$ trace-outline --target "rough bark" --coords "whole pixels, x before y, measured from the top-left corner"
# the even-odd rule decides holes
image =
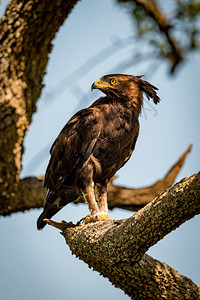
[[[159,180],[151,186],[143,188],[135,189],[128,188],[110,183],[108,189],[108,201],[109,209],[112,209],[116,207],[125,209],[127,210],[136,211],[143,207],[154,199],[158,195],[164,190],[172,185],[184,162],[186,158],[191,150],[192,146],[190,145],[183,155],[179,159],[173,166],[166,175],[163,179]],[[20,180],[15,196],[12,200],[12,206],[11,204],[8,210],[3,204],[0,208],[0,215],[10,215],[11,213],[20,212],[34,208],[39,208],[43,206],[46,191],[43,187],[43,181],[44,175],[39,177],[28,177]],[[80,197],[75,203],[77,204],[85,201]],[[0,202],[1,205],[1,199]]]
[[[40,95],[43,86],[42,82],[48,60],[48,56],[52,48],[51,42],[54,38],[57,31],[67,17],[77,0],[70,1],[62,0],[28,0],[13,0],[9,4],[3,17],[0,23],[0,136],[1,134],[0,143],[0,190],[1,206],[4,210],[6,215],[12,208],[12,203],[18,187],[19,178],[19,174],[21,170],[21,158],[23,151],[23,140],[25,133],[31,121],[32,115],[36,109],[36,102]]]
[[[65,223],[60,223],[47,220],[47,223],[62,230],[62,233],[73,254],[85,262],[91,267],[105,277],[106,277],[117,287],[121,289],[133,299],[200,299],[200,288],[189,279],[181,275],[166,264],[156,261],[144,253],[167,234],[178,227],[187,220],[200,213],[200,173],[185,178],[171,188],[165,191],[142,209],[128,219],[120,221],[110,222],[100,222],[76,225]]]

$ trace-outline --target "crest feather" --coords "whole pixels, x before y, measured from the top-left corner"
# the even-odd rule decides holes
[[[137,77],[137,82],[141,91],[145,93],[148,100],[153,99],[153,102],[156,104],[160,102],[160,98],[158,96],[156,91],[159,89],[157,88],[153,85],[146,81],[141,79],[144,76],[142,75],[140,76],[135,76],[136,79]]]

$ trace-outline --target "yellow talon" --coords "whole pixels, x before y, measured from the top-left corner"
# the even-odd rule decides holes
[[[97,215],[89,215],[84,218],[84,220],[86,224],[89,223],[99,221],[109,221],[113,222],[113,219],[109,218],[108,215],[104,214],[99,214]]]
[[[96,216],[98,219],[98,221],[109,221],[113,222],[113,219],[109,218],[110,217],[106,214],[100,214]]]

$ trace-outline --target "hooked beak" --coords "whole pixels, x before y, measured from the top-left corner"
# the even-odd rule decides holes
[[[100,86],[100,80],[97,80],[97,81],[93,83],[91,87],[91,91],[93,91],[93,89],[98,89]]]
[[[91,89],[91,90],[96,89],[98,89],[102,91],[103,92],[106,90],[104,89],[110,88],[108,89],[113,88],[110,84],[102,79],[100,79],[98,80],[92,84]]]

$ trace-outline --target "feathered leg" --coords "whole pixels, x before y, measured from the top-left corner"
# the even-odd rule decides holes
[[[95,191],[99,207],[99,210],[101,214],[103,214],[108,215],[108,211],[107,198],[107,185],[105,184],[106,185],[99,184],[95,184]]]
[[[92,182],[90,183],[92,184],[87,185],[84,190],[81,190],[81,193],[85,201],[88,205],[91,215],[86,217],[85,220],[87,222],[91,222],[96,220],[96,217],[99,213],[99,208],[96,201],[95,196],[94,190]]]
[[[95,184],[95,190],[96,196],[98,203],[99,207],[99,211],[98,220],[110,221],[114,221],[108,217],[108,211],[107,194],[107,183],[103,184],[97,183],[99,184]]]

